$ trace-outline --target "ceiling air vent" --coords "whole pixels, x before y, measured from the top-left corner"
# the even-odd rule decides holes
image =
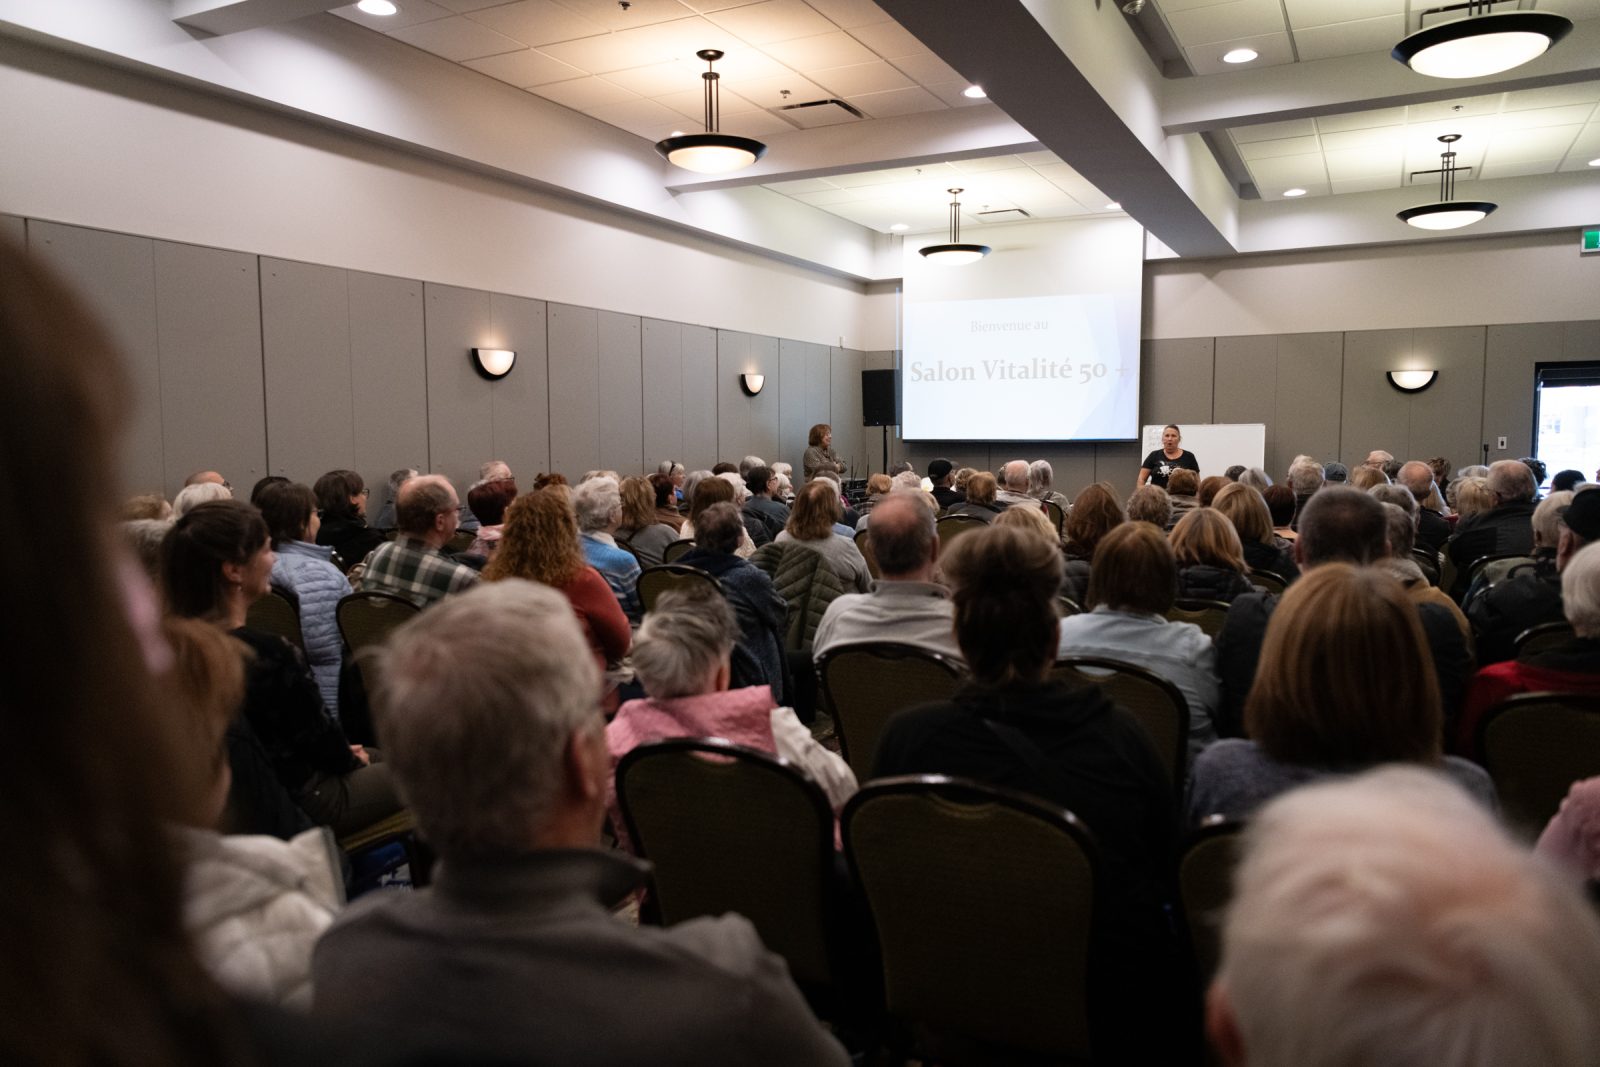
[[[981,211],[975,213],[976,217],[985,223],[992,222],[1018,221],[1032,217],[1026,210],[1019,208],[1002,209]]]
[[[776,110],[785,118],[802,128],[811,128],[848,123],[864,118],[863,113],[847,102],[836,98],[782,105]]]

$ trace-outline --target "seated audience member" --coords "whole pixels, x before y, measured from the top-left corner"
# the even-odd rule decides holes
[[[941,559],[952,586],[956,637],[974,677],[948,701],[908,709],[891,718],[877,750],[873,777],[909,774],[950,774],[1032,794],[1072,812],[1089,827],[1100,847],[1106,906],[1096,925],[1088,984],[1097,1056],[1109,1062],[1179,1062],[1188,1036],[1184,1031],[1184,989],[1163,908],[1172,898],[1174,829],[1172,788],[1143,730],[1096,687],[1074,687],[1048,678],[1058,647],[1053,591],[1060,581],[1061,557],[1057,547],[1024,530],[993,527],[964,534]],[[1162,1026],[1147,1025],[1159,1015]]]
[[[124,503],[121,517],[123,521],[153,520],[169,522],[172,518],[172,505],[158,494],[144,494],[130,498]]]
[[[818,475],[818,479],[826,482],[830,487],[841,512],[834,524],[834,532],[848,539],[852,538],[861,519],[861,515],[852,508],[843,494],[842,484],[837,475],[825,473]],[[891,486],[894,479],[891,475]]]
[[[1397,482],[1410,493],[1418,507],[1417,546],[1436,554],[1442,549],[1450,534],[1450,525],[1441,512],[1443,503],[1430,465],[1414,459],[1401,466]]]
[[[1059,547],[1061,542],[1060,536],[1046,512],[1038,506],[1026,506],[1009,507],[997,517],[992,525],[1020,528],[1039,535],[1047,539],[1053,544]]]
[[[1466,616],[1455,602],[1447,594],[1430,583],[1413,556],[1415,529],[1415,521],[1400,505],[1384,502],[1389,548],[1388,556],[1373,565],[1399,582],[1410,600],[1417,604],[1432,604],[1450,614],[1470,650],[1473,643],[1471,627]],[[1403,492],[1399,487],[1386,487]]]
[[[1038,500],[1055,503],[1061,510],[1063,515],[1070,509],[1071,504],[1067,497],[1053,489],[1053,468],[1049,462],[1041,459],[1033,461],[1028,465],[1028,494]]]
[[[408,480],[401,486],[396,518],[399,537],[373,550],[356,585],[360,591],[388,593],[405,598],[422,607],[476,584],[479,576],[476,570],[447,556],[442,550],[458,530],[459,500],[453,487],[443,476],[427,475]]]
[[[629,848],[625,826],[617,806],[614,777],[617,761],[638,745],[682,737],[717,737],[773,754],[795,764],[822,787],[836,811],[858,789],[855,777],[843,758],[823,747],[789,707],[779,706],[768,685],[732,688],[732,655],[740,632],[731,605],[713,591],[692,587],[663,593],[641,627],[634,646],[633,664],[647,698],[625,702],[606,728],[613,778],[608,787],[608,809],[619,841]]]
[[[1448,552],[1457,569],[1458,577],[1455,592],[1458,596],[1465,589],[1470,565],[1479,558],[1490,554],[1530,553],[1533,548],[1532,514],[1535,508],[1537,485],[1528,466],[1516,460],[1497,461],[1489,467],[1488,488],[1495,498],[1494,506],[1486,512],[1464,517],[1458,525],[1449,543]]]
[[[1574,783],[1538,839],[1536,851],[1587,882],[1592,893],[1594,883],[1600,882],[1600,777],[1591,777]]]
[[[220,472],[212,470],[203,470],[191,473],[185,478],[184,487],[205,484],[216,484],[228,490],[231,498],[232,489],[231,485]]]
[[[947,509],[964,500],[964,493],[954,488],[955,476],[955,467],[949,459],[937,458],[929,463],[927,470],[929,480],[933,483],[932,492],[940,508]]]
[[[1244,562],[1252,570],[1275,574],[1287,584],[1299,576],[1289,543],[1276,535],[1268,506],[1260,491],[1241,482],[1237,488],[1230,486],[1219,492],[1213,504],[1214,509],[1231,522],[1240,539]],[[1292,493],[1288,499],[1292,508]]]
[[[1199,507],[1198,496],[1199,480],[1197,472],[1189,471],[1175,482],[1169,474],[1167,489],[1172,509],[1174,523],[1182,518],[1184,514]],[[1174,473],[1186,470],[1186,468],[1178,468]]]
[[[547,473],[541,472],[534,479],[533,487],[535,491],[543,489],[553,485],[568,486],[568,478],[558,472],[551,472]]]
[[[1237,482],[1239,478],[1246,469],[1244,465],[1240,464],[1232,464],[1224,472],[1224,477],[1231,482]]]
[[[961,467],[954,472],[952,484],[955,492],[965,499],[967,485],[973,475],[977,473],[976,469],[969,467]]]
[[[737,468],[737,472],[741,480],[746,479],[751,471],[759,467],[766,466],[766,462],[758,456],[752,455],[747,455],[741,461]]]
[[[1006,463],[1000,472],[1003,483],[996,493],[996,502],[1005,507],[1020,505],[1034,507],[1038,507],[1038,500],[1029,494],[1029,477],[1027,460],[1013,460]]]
[[[994,476],[986,472],[975,472],[966,482],[963,501],[947,508],[947,515],[964,515],[990,524],[1006,506],[997,501],[997,482]]]
[[[932,492],[928,489],[924,489],[924,479],[917,475],[912,470],[902,470],[891,477],[891,490],[926,492]]]
[[[1394,456],[1387,451],[1378,449],[1370,451],[1361,467],[1382,471],[1386,465],[1394,460]]]
[[[1237,596],[1254,588],[1246,576],[1247,570],[1238,533],[1228,519],[1213,508],[1197,508],[1181,518],[1172,530],[1169,542],[1177,562],[1177,598],[1207,600],[1229,603]]]
[[[491,557],[500,540],[505,509],[517,495],[515,479],[504,478],[478,483],[469,489],[467,507],[479,524],[473,544],[468,548],[466,555],[485,561]]]
[[[846,589],[864,593],[871,591],[872,581],[864,558],[850,537],[839,535],[834,528],[840,519],[840,507],[837,491],[831,482],[824,478],[807,484],[798,495],[787,526],[775,539],[776,543],[797,543],[823,555]]]
[[[961,655],[952,630],[952,609],[947,590],[932,580],[940,551],[932,512],[908,492],[890,493],[875,511],[867,536],[881,574],[869,593],[848,593],[831,601],[814,636],[813,654],[817,657],[834,648],[857,643],[887,641],[917,646],[959,660]]]
[[[649,476],[648,481],[654,496],[655,522],[672,528],[676,537],[680,539],[684,518],[678,507],[677,487],[670,477],[657,473]]]
[[[1212,475],[1201,480],[1197,495],[1198,506],[1202,508],[1208,508],[1212,506],[1216,496],[1224,486],[1230,484],[1228,479],[1218,475]]]
[[[679,526],[663,523],[656,508],[657,492],[648,479],[638,476],[623,479],[619,487],[622,510],[621,524],[615,535],[637,558],[642,567],[662,564],[666,546],[678,539],[678,528],[682,522],[682,518],[674,514]],[[666,492],[670,494],[670,483],[663,480]]]
[[[1243,472],[1236,481],[1261,493],[1273,485],[1271,478],[1261,468],[1253,467]]]
[[[1279,539],[1292,545],[1297,536],[1294,526],[1297,502],[1293,489],[1286,485],[1274,485],[1262,491],[1262,496],[1268,507],[1274,535]]]
[[[488,583],[516,577],[550,586],[564,595],[577,620],[595,663],[602,669],[623,659],[631,648],[632,632],[627,617],[604,577],[585,559],[568,486],[552,486],[518,497],[507,509],[500,548],[484,569],[483,578]]]
[[[1126,520],[1110,483],[1098,482],[1080,491],[1065,521],[1065,559],[1062,584],[1060,592],[1081,606],[1085,606],[1091,574],[1091,563],[1099,544],[1108,533]]]
[[[1148,483],[1136,488],[1128,500],[1126,506],[1126,521],[1140,521],[1149,523],[1163,530],[1171,523],[1172,512],[1170,500],[1165,489]]]
[[[866,496],[855,506],[863,521],[858,525],[858,529],[866,529],[866,519],[879,500],[888,495],[894,487],[894,482],[890,475],[880,472],[869,475],[866,484]]]
[[[349,909],[318,943],[314,959],[317,1015],[362,1030],[375,1054],[412,1062],[699,1064],[703,1063],[848,1064],[848,1057],[811,1015],[780,959],[765,950],[747,920],[731,916],[697,919],[666,929],[618,922],[611,910],[646,879],[645,865],[598,847],[610,770],[597,669],[584,653],[584,638],[559,594],[527,581],[488,584],[446,602],[399,631],[382,651],[377,718],[419,829],[440,857],[433,886],[413,893],[373,894]],[[521,504],[552,493],[548,488],[514,502],[510,527]]]
[[[244,695],[244,665],[230,639],[201,620],[170,618],[163,623],[163,634],[174,655],[170,679],[174,705],[186,727],[182,785],[198,802],[193,820],[177,827],[177,841],[186,861],[183,918],[202,963],[220,985],[235,995],[303,1010],[311,1008],[311,954],[316,940],[332,922],[343,901],[343,887],[337,877],[338,860],[323,829],[307,830],[288,842],[266,835],[221,835],[216,831],[223,819],[230,782],[224,735]]]
[[[1464,473],[1450,484],[1447,499],[1458,520],[1456,527],[1460,527],[1460,520],[1488,513],[1494,508],[1496,500],[1485,475],[1469,475]]]
[[[1553,492],[1535,508],[1532,523],[1534,531],[1533,565],[1467,598],[1466,612],[1479,636],[1478,661],[1481,666],[1514,658],[1516,637],[1535,625],[1562,620],[1561,571],[1583,545],[1600,538],[1600,493],[1590,497],[1586,492]]]
[[[1542,486],[1548,476],[1548,468],[1544,461],[1534,457],[1523,457],[1517,461],[1528,467],[1533,477],[1535,485],[1535,496],[1537,497],[1538,487]]]
[[[1349,468],[1344,464],[1336,461],[1331,461],[1321,466],[1322,481],[1326,484],[1348,484],[1350,474]]]
[[[1295,559],[1303,574],[1324,563],[1345,562],[1364,567],[1388,557],[1388,521],[1381,503],[1369,494],[1346,486],[1329,486],[1308,500],[1300,519],[1299,535],[1295,543]],[[1222,685],[1222,703],[1217,724],[1221,736],[1239,736],[1245,697],[1250,691],[1268,620],[1279,602],[1275,595],[1253,592],[1236,597],[1216,641],[1218,675]],[[1447,721],[1452,721],[1460,708],[1471,663],[1470,652],[1451,613],[1435,605],[1423,603],[1416,607],[1427,638]]]
[[[316,543],[333,548],[338,564],[344,572],[363,562],[374,549],[385,543],[383,535],[367,525],[365,517],[369,494],[360,475],[352,470],[333,470],[321,476],[313,486],[321,519]]]
[[[1507,698],[1523,692],[1556,692],[1600,695],[1600,545],[1588,544],[1565,559],[1560,574],[1560,604],[1575,635],[1555,647],[1481,668],[1472,681],[1456,738],[1457,750],[1470,755],[1478,752],[1477,730],[1487,712]]]
[[[1148,669],[1177,686],[1188,704],[1190,757],[1216,738],[1211,718],[1219,700],[1212,640],[1194,623],[1168,621],[1166,614],[1173,605],[1178,570],[1172,548],[1158,530],[1145,523],[1127,523],[1106,534],[1095,554],[1084,613],[1061,619],[1058,656],[1106,656]]]
[[[172,506],[172,518],[176,520],[198,505],[209,502],[233,499],[231,490],[223,483],[205,481],[187,485],[182,488],[174,499]]]
[[[377,822],[399,810],[388,768],[360,745],[351,745],[324,704],[316,682],[298,650],[282,638],[245,628],[247,608],[267,591],[275,559],[267,526],[256,508],[230,499],[200,505],[175,523],[164,544],[162,570],[167,610],[178,617],[204,619],[237,638],[247,665],[242,720],[230,731],[230,756],[240,767],[252,733],[283,788],[311,820],[344,835]],[[276,813],[254,779],[236,779],[232,799],[244,833],[267,829],[265,818]]]
[[[794,491],[792,483],[793,475],[793,468],[791,464],[779,461],[769,465],[779,480],[779,492],[774,498],[788,507],[792,505]]]
[[[746,477],[746,486],[751,495],[742,508],[745,516],[753,516],[760,522],[766,536],[762,543],[773,540],[787,523],[790,511],[789,507],[777,499],[779,484],[778,476],[769,466],[760,466],[752,470]]]
[[[406,481],[418,475],[418,470],[414,468],[400,468],[390,473],[387,481],[388,491],[386,498],[373,525],[378,531],[385,533],[396,528],[396,508],[400,486]]]
[[[257,480],[252,488],[249,498],[250,503],[259,508],[261,494],[268,486],[289,483],[290,479],[284,476],[276,475],[267,475]]]
[[[734,488],[728,481],[714,477],[707,477],[699,481],[692,490],[689,515],[680,532],[680,538],[695,539],[697,517],[708,508],[718,503],[731,503],[738,514],[739,506]],[[756,547],[741,519],[741,538],[736,554],[743,559],[748,559],[754,554]]]
[[[1571,491],[1578,485],[1586,481],[1583,472],[1572,469],[1566,469],[1556,473],[1550,480],[1550,488],[1552,492]]]
[[[1451,481],[1452,467],[1451,462],[1443,457],[1432,457],[1427,463],[1433,473],[1435,482],[1443,495]]]
[[[1600,976],[1600,938],[1591,907],[1565,874],[1531,856],[1481,807],[1437,777],[1413,768],[1396,767],[1296,790],[1265,808],[1248,829],[1221,938],[1222,963],[1209,998],[1207,1028],[1220,1062],[1235,1067],[1343,1067],[1354,1064],[1479,1065],[1521,1063],[1571,1067],[1591,1063],[1600,1039],[1600,1018],[1589,1007]]]
[[[172,520],[136,519],[117,523],[125,544],[131,551],[134,559],[151,582],[159,584],[161,545],[172,524]]]
[[[337,717],[339,678],[343,660],[343,643],[336,617],[338,601],[350,593],[350,584],[330,559],[333,549],[313,543],[319,523],[312,489],[300,483],[284,482],[265,487],[260,496],[258,505],[268,529],[276,559],[271,570],[271,586],[291,593],[297,605],[304,652],[327,709]]]
[[[1303,462],[1297,460],[1288,470],[1288,481],[1295,498],[1295,516],[1292,522],[1292,529],[1298,532],[1300,515],[1311,498],[1327,484],[1339,484],[1329,479],[1325,480],[1323,467],[1307,456]]]
[[[1194,822],[1214,813],[1242,819],[1279,793],[1319,777],[1356,771],[1389,762],[1415,763],[1441,770],[1492,810],[1494,790],[1484,769],[1441,751],[1442,720],[1436,679],[1430,671],[1413,669],[1427,658],[1427,643],[1408,597],[1395,580],[1375,569],[1336,563],[1317,567],[1288,590],[1269,624],[1253,688],[1246,703],[1244,724],[1249,740],[1227,739],[1208,747],[1194,763],[1187,809]],[[1380,662],[1406,665],[1392,671],[1365,669]]]
[[[1381,468],[1362,465],[1350,472],[1348,483],[1351,487],[1365,491],[1377,486],[1390,484],[1390,480]]]
[[[633,555],[618,546],[614,536],[622,521],[622,506],[618,483],[610,478],[600,477],[580,483],[572,492],[572,501],[578,524],[582,549],[586,560],[605,580],[631,623],[636,623],[643,617],[636,584],[642,567]]]
[[[673,500],[681,500],[685,498],[684,490],[687,474],[685,466],[681,463],[670,460],[664,460],[659,465],[656,473],[670,482],[674,489]]]
[[[725,502],[707,507],[701,514],[696,545],[677,562],[699,569],[717,578],[738,619],[740,633],[733,659],[733,677],[735,686],[767,685],[779,702],[789,699],[790,684],[785,672],[784,643],[787,625],[787,602],[778,594],[770,576],[736,554],[744,528],[732,503]]]

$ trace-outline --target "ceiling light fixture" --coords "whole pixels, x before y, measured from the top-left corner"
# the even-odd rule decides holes
[[[1282,195],[1287,198],[1297,198],[1307,195],[1307,189],[1300,187],[1293,187],[1283,191]]]
[[[1587,165],[1591,167],[1600,167],[1600,158],[1596,158],[1588,161]]]
[[[705,133],[669,137],[656,143],[655,147],[670,163],[695,172],[713,174],[730,172],[753,164],[766,153],[766,145],[753,139],[718,132],[720,117],[720,76],[710,66],[725,54],[716,48],[697,51],[697,56],[708,64],[708,70],[701,75],[704,85]]]
[[[889,230],[896,232],[902,232],[909,229],[909,225],[902,222],[898,222],[890,225]]]
[[[1231,64],[1241,64],[1250,62],[1258,58],[1259,52],[1249,48],[1236,48],[1225,53],[1222,57],[1223,62]]]
[[[1121,211],[1122,209],[1120,202],[1112,201],[1106,204],[1103,210],[1110,211]]]
[[[977,261],[990,253],[992,249],[985,245],[960,242],[960,204],[956,198],[963,190],[959,188],[951,188],[952,201],[950,207],[950,234],[948,243],[925,246],[918,251],[931,262],[949,266],[963,265]]]
[[[396,15],[399,10],[398,6],[390,0],[361,0],[355,5],[362,12],[369,15],[382,17]]]
[[[984,89],[978,85],[971,85],[963,90],[963,96],[973,99],[984,99],[987,95]]]
[[[1415,227],[1430,230],[1447,230],[1460,228],[1479,221],[1498,208],[1496,203],[1485,201],[1454,201],[1456,165],[1456,153],[1452,146],[1462,136],[1458,134],[1446,134],[1437,138],[1446,147],[1441,157],[1439,202],[1406,209],[1397,213],[1397,218]],[[1417,171],[1411,175],[1430,173],[1432,171]]]
[[[1573,30],[1573,23],[1565,17],[1548,12],[1518,11],[1490,14],[1493,4],[1507,0],[1471,0],[1424,11],[1421,17],[1448,12],[1466,11],[1466,16],[1419,30],[1406,37],[1393,48],[1391,56],[1419,73],[1433,77],[1449,79],[1477,78],[1502,72],[1534,60]]]

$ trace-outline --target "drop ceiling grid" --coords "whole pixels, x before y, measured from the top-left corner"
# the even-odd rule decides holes
[[[626,10],[614,0],[398,0],[400,15],[385,19],[364,14],[351,5],[333,14],[651,140],[700,129],[703,116],[700,48],[721,48],[722,130],[761,137],[802,127],[781,114],[782,105],[832,98],[844,99],[870,119],[976,104],[961,94],[969,83],[869,0],[631,0]],[[854,121],[842,109],[832,109],[838,122]]]

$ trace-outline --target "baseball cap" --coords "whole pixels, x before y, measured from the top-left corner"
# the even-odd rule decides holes
[[[1590,489],[1577,492],[1572,501],[1561,513],[1562,521],[1575,533],[1587,541],[1600,540],[1600,490]]]
[[[948,475],[954,468],[953,463],[947,459],[939,458],[930,462],[927,470],[928,476],[933,482],[938,482]]]

